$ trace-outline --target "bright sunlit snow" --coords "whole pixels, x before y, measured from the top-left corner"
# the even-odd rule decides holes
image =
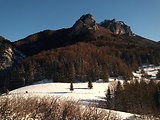
[[[79,101],[78,100],[86,102],[90,101],[103,100],[104,100],[105,94],[105,92],[108,87],[108,84],[110,83],[93,83],[93,89],[88,89],[88,83],[73,83],[74,90],[72,93],[70,90],[70,83],[45,83],[41,84],[37,84],[24,87],[11,91],[10,94],[29,94],[44,95],[48,95],[59,96],[63,98],[67,98],[72,99]]]

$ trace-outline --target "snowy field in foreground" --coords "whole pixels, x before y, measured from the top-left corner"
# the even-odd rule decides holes
[[[17,95],[15,94],[22,95],[30,95],[47,96],[45,95],[54,96],[58,96],[61,98],[65,98],[77,101],[79,101],[85,104],[88,103],[95,103],[100,100],[103,100],[104,102],[105,93],[108,87],[108,85],[115,83],[113,81],[109,83],[98,83],[94,82],[93,85],[93,89],[88,89],[88,83],[75,83],[73,84],[74,88],[74,91],[72,92],[70,92],[70,83],[44,83],[42,82],[39,84],[32,85],[24,87],[11,91],[10,90],[10,95]],[[113,111],[122,117],[122,119],[125,119],[131,116],[133,116],[133,114],[122,112]],[[28,93],[25,92],[27,91]]]
[[[70,83],[45,83],[41,84],[37,84],[24,87],[11,91],[10,94],[26,94],[26,90],[27,92],[27,94],[43,95],[47,95],[60,96],[62,98],[66,98],[74,100],[87,102],[100,100],[104,100],[105,94],[105,92],[108,87],[108,84],[110,83],[93,83],[93,89],[88,89],[88,83],[73,83],[74,90],[72,93],[70,90]]]

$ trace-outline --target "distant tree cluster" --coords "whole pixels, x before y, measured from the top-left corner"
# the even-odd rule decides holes
[[[145,114],[160,115],[160,83],[158,83],[158,84],[151,80],[149,83],[145,83],[147,82],[142,80],[141,82],[135,81],[137,82],[129,82],[131,83],[126,82],[122,85],[119,81],[116,87],[116,89],[112,98],[109,99],[109,91],[106,95],[107,103],[107,107],[110,108],[122,111],[129,112],[137,114]],[[109,103],[111,104],[108,104]]]

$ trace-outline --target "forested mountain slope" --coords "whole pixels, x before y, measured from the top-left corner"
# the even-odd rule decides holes
[[[109,76],[118,76],[128,80],[132,79],[132,71],[137,70],[140,65],[145,64],[152,64],[159,65],[160,61],[160,45],[156,42],[147,39],[134,34],[129,27],[122,22],[124,24],[117,23],[114,20],[114,24],[109,26],[109,27],[105,27],[105,22],[102,24],[97,24],[92,15],[87,14],[80,17],[71,28],[62,29],[58,30],[46,30],[30,35],[23,39],[14,42],[14,45],[22,52],[27,55],[26,59],[24,60],[16,66],[12,67],[12,68],[7,74],[3,76],[1,89],[14,89],[26,85],[31,84],[36,81],[44,79],[52,79],[53,81],[64,82],[68,82],[76,80],[81,81],[94,80],[101,78],[107,81]],[[116,34],[118,33],[124,33],[122,34]],[[114,27],[113,30],[111,27]]]

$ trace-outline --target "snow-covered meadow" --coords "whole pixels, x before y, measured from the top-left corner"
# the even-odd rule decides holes
[[[105,93],[108,87],[109,83],[98,83],[94,82],[93,85],[93,89],[88,89],[88,83],[73,83],[74,92],[73,90],[71,93],[70,88],[70,83],[53,83],[46,80],[45,80],[43,84],[43,82],[36,84],[24,87],[14,90],[10,92],[11,96],[13,94],[21,94],[25,95],[26,94],[35,95],[44,96],[42,95],[56,96],[67,99],[71,99],[77,101],[88,102],[95,101],[95,102],[100,100],[104,100],[105,96]]]

